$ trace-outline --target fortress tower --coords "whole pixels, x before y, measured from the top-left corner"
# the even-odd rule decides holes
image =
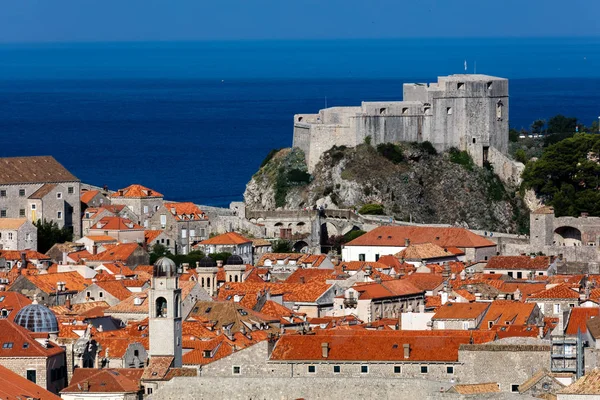
[[[178,277],[177,268],[174,262],[168,258],[162,256],[154,265],[153,274],[149,296],[149,324],[150,344],[149,357],[173,357],[172,367],[178,368],[182,366],[182,330],[181,307],[181,290],[178,286]]]
[[[384,102],[364,102],[358,107],[338,107],[323,109],[317,114],[299,114],[294,116],[294,131],[293,146],[302,149],[305,153],[308,169],[312,172],[321,155],[335,145],[355,146],[363,142],[366,137],[370,136],[374,145],[389,142],[431,142],[439,152],[453,147],[467,151],[477,165],[482,166],[486,161],[491,163],[500,177],[506,181],[519,179],[523,165],[506,158],[508,146],[508,107],[509,103],[507,79],[484,75],[473,75],[465,74],[439,77],[437,83],[425,84],[405,84],[403,88],[404,101]]]

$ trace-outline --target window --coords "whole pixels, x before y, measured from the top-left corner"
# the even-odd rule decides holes
[[[333,368],[333,373],[337,374],[340,373],[341,369],[342,368],[338,365],[334,365]]]
[[[3,342],[2,348],[5,349],[12,349],[13,347],[13,342],[5,342],[4,344]]]
[[[1,313],[2,318],[6,318],[8,316],[9,312],[8,310],[4,309],[3,310],[2,308]]]
[[[377,262],[379,260],[380,256],[381,255],[377,254],[375,256],[375,261]]]
[[[68,189],[68,194],[73,194],[74,192],[74,188],[71,186],[70,186],[66,189]]]
[[[57,219],[60,219],[58,220],[62,219],[62,211],[58,211],[57,214]]]
[[[31,210],[36,210],[36,204],[31,204]]]
[[[31,241],[31,235],[30,233],[26,233],[26,238],[25,236],[26,241]]]
[[[11,240],[13,239],[13,234],[14,233],[10,232],[8,234],[8,239]]]
[[[316,366],[314,365],[309,365],[308,368],[308,373],[316,373]]]
[[[209,350],[204,350],[203,353],[203,357],[206,358],[211,358],[211,351]]]
[[[428,373],[428,366],[424,365],[420,367],[420,372],[421,374],[425,374]]]
[[[493,88],[493,84],[490,80],[490,82],[487,82],[487,90],[491,90]]]
[[[195,237],[196,236],[195,233],[195,229],[190,229],[189,234],[191,238]]]
[[[472,139],[473,144],[476,144],[476,139],[474,136]]]
[[[24,197],[25,195],[25,189],[19,189],[19,197]]]
[[[406,107],[402,108],[402,114],[408,114],[408,109],[409,108]]]
[[[160,217],[160,222],[163,229],[166,225],[166,216],[165,214],[161,214]]]
[[[447,115],[452,115],[453,112],[452,107],[447,107]]]
[[[447,366],[446,369],[447,374],[454,374],[454,366]]]
[[[503,103],[500,101],[498,101],[496,110],[496,114],[497,120],[501,120],[502,119],[502,115]]]
[[[513,272],[511,271],[509,271],[508,274],[509,277],[513,278]]]
[[[239,366],[233,366],[233,367],[232,371],[234,375],[239,375],[241,372],[241,367]]]
[[[513,392],[514,393],[519,391],[519,385],[517,384],[512,384],[511,387],[511,392]]]
[[[467,321],[463,321],[463,330],[468,330],[469,328],[469,322]]]
[[[99,298],[103,298],[103,293],[101,290],[99,293]]]
[[[424,107],[424,112],[426,115],[430,115],[431,113],[431,107]]]
[[[181,237],[183,238],[187,238],[187,231],[184,227],[184,229],[182,229],[181,233]]]
[[[575,304],[573,303],[569,303],[569,307],[572,308],[576,307],[575,306]]]
[[[58,199],[62,199],[62,192],[57,192],[56,194],[56,198]]]
[[[0,217],[2,218],[6,218],[7,216],[7,211],[6,209],[2,209],[1,211],[0,209]]]
[[[400,374],[401,372],[401,366],[394,366],[394,374]]]
[[[379,113],[381,115],[385,115],[387,113],[387,109],[385,108],[380,108]]]
[[[457,85],[457,89],[460,90],[464,90],[465,83],[463,82],[458,82]]]
[[[368,365],[362,365],[361,368],[361,373],[363,374],[367,374],[368,372]]]
[[[28,342],[24,342],[22,347],[24,348],[22,349],[27,349],[29,348],[29,344]]]
[[[170,239],[166,239],[166,245],[169,246],[170,244]]]
[[[19,217],[25,217],[25,209],[19,209]]]
[[[26,373],[27,380],[32,381],[30,382],[36,383],[36,371],[34,370],[27,370],[27,375]]]
[[[146,214],[150,211],[149,210],[148,206],[144,206],[143,209],[144,214]]]
[[[517,272],[517,279],[522,279],[523,275],[522,276],[522,272]]]
[[[153,393],[153,389],[151,388],[147,388],[147,394],[152,394]]]
[[[553,313],[555,314],[559,314],[561,311],[561,305],[559,304],[554,304],[553,307]]]
[[[6,190],[0,190],[0,197],[6,197]]]
[[[359,254],[359,261],[365,261],[365,254]]]

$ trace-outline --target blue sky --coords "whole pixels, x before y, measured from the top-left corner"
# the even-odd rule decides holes
[[[3,0],[0,13],[0,42],[142,41],[272,39],[400,38],[407,37],[514,37],[600,36],[600,0],[420,0],[416,1],[390,0],[149,0]]]

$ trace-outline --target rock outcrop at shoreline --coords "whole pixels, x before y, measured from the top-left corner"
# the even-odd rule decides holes
[[[335,147],[323,154],[312,176],[308,174],[302,151],[298,149],[283,149],[272,156],[251,179],[244,194],[246,205],[253,210],[296,209],[324,205],[330,208],[353,208],[357,209],[366,204],[382,204],[386,214],[403,221],[452,224],[477,229],[507,232],[525,232],[528,226],[528,210],[516,192],[516,188],[506,188],[491,170],[473,165],[468,157],[464,159],[461,154],[437,154],[425,145],[404,143],[395,147],[399,157],[366,144],[353,148]]]

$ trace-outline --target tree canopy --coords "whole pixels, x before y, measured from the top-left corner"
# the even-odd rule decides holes
[[[600,149],[600,135],[588,134],[577,134],[572,137],[563,140],[546,148],[538,161],[528,163],[523,174],[523,187],[534,189],[536,193],[545,203],[553,206],[557,216],[578,216],[581,212],[586,212],[593,216],[600,216],[600,165],[599,161]]]
[[[54,221],[48,221],[44,219],[43,221],[37,220],[34,224],[37,228],[37,250],[41,253],[46,253],[54,244],[72,241],[73,237],[73,233],[69,228],[65,227],[59,228],[58,224]]]

